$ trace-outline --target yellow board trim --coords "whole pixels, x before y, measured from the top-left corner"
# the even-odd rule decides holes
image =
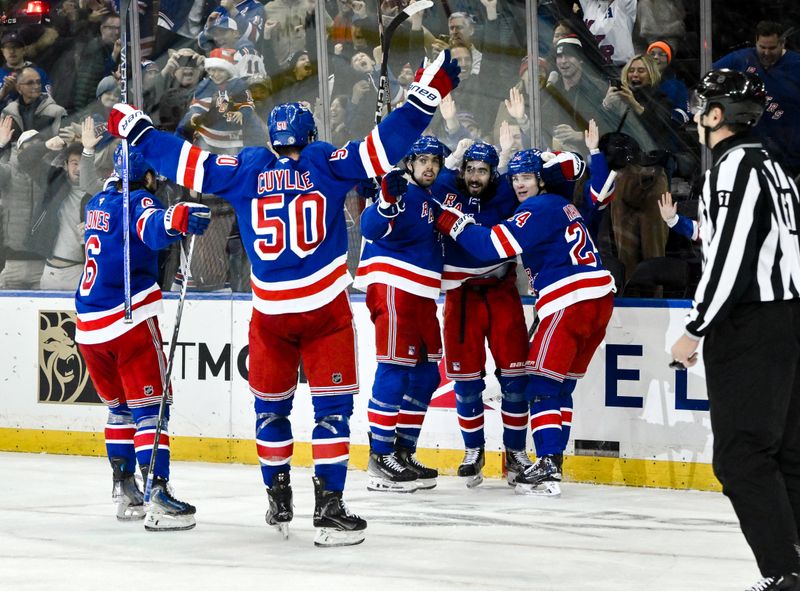
[[[710,464],[672,461],[580,456],[569,456],[565,459],[564,470],[565,480],[574,482],[713,491],[720,491],[721,487],[714,475]],[[6,451],[94,456],[105,456],[104,433],[27,429],[0,428],[0,451]],[[236,439],[170,436],[171,457],[176,460],[228,463],[258,464],[254,441],[245,439]],[[439,469],[442,474],[454,475],[463,455],[463,450],[437,449],[420,449],[417,454],[421,461]],[[306,442],[294,442],[293,465],[310,467],[312,463],[311,444]],[[502,478],[502,452],[487,452],[484,473],[487,477]],[[352,445],[351,450],[350,467],[366,470],[368,454],[367,445]]]

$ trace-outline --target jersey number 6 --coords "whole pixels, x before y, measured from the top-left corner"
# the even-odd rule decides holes
[[[287,208],[285,202],[285,197],[283,193],[270,194],[252,201],[252,222],[255,235],[265,237],[254,240],[255,253],[264,261],[274,261],[283,253],[287,246],[287,224],[276,214],[285,210],[288,217],[288,241],[290,250],[301,259],[313,253],[324,238],[326,233],[325,221],[326,207],[326,199],[321,193],[314,191],[294,197]]]
[[[98,269],[98,265],[95,258],[101,251],[101,244],[99,236],[95,235],[91,235],[85,242],[85,261],[83,273],[79,287],[79,291],[82,296],[88,296],[91,290],[97,277]]]

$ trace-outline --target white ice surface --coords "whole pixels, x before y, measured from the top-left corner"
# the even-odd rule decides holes
[[[468,491],[457,477],[441,477],[437,489],[407,495],[366,492],[364,472],[350,470],[345,497],[351,508],[369,521],[366,542],[349,548],[314,548],[312,523],[313,495],[309,469],[294,469],[295,516],[287,542],[264,523],[266,497],[257,466],[173,462],[171,478],[177,497],[197,505],[197,528],[188,532],[146,533],[140,522],[117,523],[110,498],[111,474],[105,458],[0,453],[0,590],[227,590],[368,589],[372,591],[429,589],[628,590],[743,590],[759,578],[757,569],[727,500],[718,493],[564,484],[560,500],[516,496],[504,481],[488,479],[480,487]]]

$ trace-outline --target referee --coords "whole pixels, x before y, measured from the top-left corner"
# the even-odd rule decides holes
[[[703,349],[713,437],[713,468],[740,521],[741,529],[755,556],[763,578],[752,586],[750,591],[799,590],[798,528],[800,524],[800,293],[800,244],[796,226],[800,215],[800,198],[794,183],[750,132],[763,112],[766,99],[763,82],[755,75],[722,69],[707,73],[692,96],[692,110],[700,139],[712,152],[713,166],[706,174],[700,209],[700,229],[705,260],[692,311],[688,315],[684,333],[670,349],[673,359],[687,367],[695,365],[700,341],[704,337]]]

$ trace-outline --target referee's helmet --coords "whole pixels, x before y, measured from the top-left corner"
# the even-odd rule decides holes
[[[731,124],[741,124],[752,127],[758,123],[766,105],[766,93],[764,83],[756,74],[740,72],[728,69],[717,69],[707,73],[692,93],[690,100],[690,107],[693,114],[707,114],[710,108],[715,105],[721,107],[724,113],[724,123]]]

